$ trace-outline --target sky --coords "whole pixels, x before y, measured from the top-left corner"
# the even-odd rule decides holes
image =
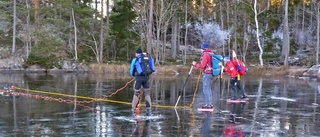
[[[103,4],[104,9],[103,10],[103,15],[106,16],[106,1],[108,0],[97,0],[98,3],[97,5],[97,9],[100,13],[101,11],[101,4],[102,6],[101,2],[105,2]],[[113,0],[109,0],[110,8],[109,6],[109,10],[110,12],[112,8],[110,7],[113,6]],[[95,2],[96,0],[92,0],[92,2],[91,7],[95,9]]]

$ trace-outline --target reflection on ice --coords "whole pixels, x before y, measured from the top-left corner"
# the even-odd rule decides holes
[[[196,111],[198,107],[203,105],[202,86],[196,86],[196,77],[190,77],[183,95],[178,105],[188,106],[191,102],[195,101],[190,110],[185,108],[179,109],[153,107],[153,116],[140,116],[135,118],[130,115],[131,105],[106,102],[92,102],[85,105],[96,109],[95,113],[88,109],[64,102],[60,102],[41,100],[24,96],[20,96],[20,98],[5,97],[0,95],[0,136],[118,136],[218,136],[224,136],[224,127],[233,130],[241,129],[245,136],[257,137],[310,136],[320,136],[319,124],[319,87],[317,81],[310,85],[308,83],[290,79],[281,79],[249,77],[243,78],[242,82],[249,95],[250,99],[246,104],[227,104],[225,99],[232,95],[228,78],[216,81],[213,87],[214,102],[215,112],[208,114]],[[71,77],[63,78],[68,75],[50,76],[45,75],[40,77],[20,76],[16,78],[25,81],[20,86],[26,89],[33,89],[43,91],[50,91],[73,95],[93,97],[101,97],[123,87],[130,79],[118,79],[105,76],[98,78],[94,77],[90,78],[79,77],[75,75]],[[163,79],[157,77],[152,80],[152,96],[154,103],[160,106],[171,106],[175,104],[179,95],[179,92],[183,86],[185,78]],[[130,85],[111,97],[112,100],[116,100],[130,102],[133,94],[132,85]],[[16,76],[10,75],[6,76],[0,74],[0,79],[5,81]],[[198,92],[193,100],[195,88],[199,88]],[[83,99],[72,98],[72,100],[76,100],[82,101]],[[70,97],[60,97],[67,99]]]
[[[157,120],[162,119],[165,117],[161,115],[146,116],[140,115],[137,116],[115,116],[114,118],[118,120],[126,121],[131,122],[135,122],[143,120]]]
[[[271,99],[284,100],[285,101],[296,102],[296,100],[294,99],[292,99],[284,97],[279,97],[271,96]]]

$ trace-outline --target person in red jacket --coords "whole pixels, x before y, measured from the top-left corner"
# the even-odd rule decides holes
[[[202,70],[203,77],[202,78],[203,91],[205,98],[205,102],[206,104],[201,108],[205,108],[209,109],[213,108],[212,101],[212,95],[213,97],[212,88],[213,79],[212,70],[212,56],[211,56],[213,53],[211,49],[208,47],[210,47],[209,43],[203,43],[201,46],[201,50],[202,54],[201,57],[201,61],[202,62],[198,63],[195,61],[192,62],[192,63],[194,67]]]
[[[232,61],[231,59],[230,61],[230,57],[225,57],[224,60],[226,67],[222,70],[225,72],[229,73],[230,77],[231,77],[230,82],[231,88],[233,92],[233,98],[230,99],[235,100],[239,99],[238,98],[237,93],[237,89],[241,91],[242,95],[241,99],[247,99],[247,97],[246,92],[241,84],[240,79],[236,78],[239,76],[238,69],[237,71],[236,67]]]

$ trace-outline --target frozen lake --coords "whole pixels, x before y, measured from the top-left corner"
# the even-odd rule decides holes
[[[227,74],[223,79],[214,80],[214,111],[210,113],[198,112],[197,108],[203,105],[203,98],[201,79],[198,84],[198,76],[191,75],[184,90],[182,88],[186,78],[187,74],[181,75],[174,78],[170,77],[158,77],[154,75],[151,80],[151,90],[153,106],[153,116],[144,116],[144,105],[140,109],[140,116],[135,118],[131,116],[131,101],[133,94],[133,85],[132,78],[126,77],[106,75],[76,74],[48,75],[34,74],[0,74],[0,90],[5,91],[12,86],[17,87],[14,91],[15,95],[7,94],[0,95],[0,136],[84,136],[108,136],[112,137],[129,136],[149,136],[153,137],[182,136],[222,136],[281,137],[285,136],[306,137],[320,136],[320,95],[320,88],[317,81],[304,81],[295,79],[274,77],[253,77],[247,76],[242,78],[242,82],[250,98],[249,103],[228,104],[225,100],[232,95]],[[184,91],[176,110],[174,107],[179,95],[179,91]]]

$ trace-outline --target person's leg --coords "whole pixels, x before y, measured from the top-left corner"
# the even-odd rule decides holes
[[[239,80],[237,82],[237,88],[241,91],[242,95],[242,98],[246,98],[247,97],[246,92],[241,84]]]
[[[141,86],[141,81],[140,80],[136,80],[134,83],[134,93],[132,101],[132,112],[135,113],[139,100],[139,97],[138,97],[141,91],[140,92]]]
[[[149,114],[151,113],[151,105],[152,105],[150,93],[149,79],[147,77],[143,82],[142,84],[144,91],[146,106],[146,113]]]
[[[212,89],[213,81],[214,78],[212,74],[209,74],[209,82],[208,86],[209,94],[209,102],[211,103],[207,104],[211,107],[213,106],[212,103],[213,103],[212,99],[213,97],[213,93]]]
[[[233,92],[233,99],[237,99],[237,91],[236,87],[237,83],[237,79],[235,78],[231,78],[230,81],[231,88]]]
[[[203,83],[203,92],[205,97],[205,101],[207,106],[212,106],[212,87],[211,87],[213,80],[213,78],[212,74],[203,74],[203,79],[202,77]]]

